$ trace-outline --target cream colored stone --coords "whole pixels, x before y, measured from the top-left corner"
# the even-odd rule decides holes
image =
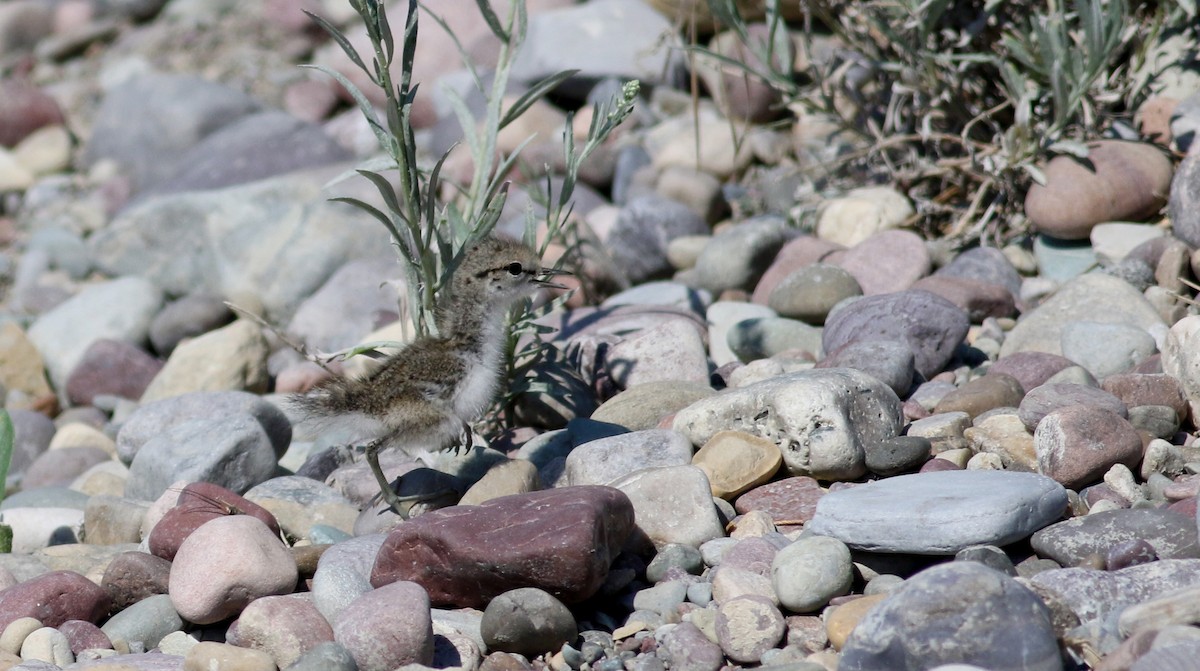
[[[767,482],[778,470],[782,463],[782,454],[775,443],[767,439],[738,431],[721,431],[708,440],[693,456],[692,463],[705,472],[711,485],[713,496],[730,499],[760,484]]]
[[[480,480],[470,487],[460,500],[459,505],[477,505],[497,497],[540,490],[542,486],[535,464],[525,459],[511,459],[500,463],[488,470]]]
[[[34,398],[52,393],[44,371],[42,356],[22,329],[15,322],[7,321],[0,325],[0,383],[9,390],[18,390]]]
[[[1034,439],[1018,416],[1014,413],[993,415],[986,418],[975,426],[965,430],[964,435],[971,449],[977,452],[991,453],[999,456],[1006,467],[1014,470],[1037,472],[1037,460]]]
[[[817,236],[823,240],[851,247],[881,231],[898,227],[915,212],[912,205],[904,195],[889,187],[865,187],[852,190],[843,196],[829,201],[821,211],[816,230]]]
[[[836,650],[841,650],[854,629],[871,608],[885,600],[888,594],[864,596],[845,603],[830,611],[826,617],[826,628],[830,644]]]
[[[248,320],[238,320],[229,325],[181,343],[172,353],[163,368],[147,388],[141,399],[142,404],[195,391],[216,391],[239,390],[262,392],[266,390],[268,379],[266,361],[269,354],[269,346],[258,325]]]
[[[38,129],[21,141],[13,150],[14,159],[33,175],[40,176],[63,171],[70,167],[72,143],[71,137],[66,128],[60,125],[53,125]]]
[[[71,447],[93,447],[104,451],[115,459],[117,455],[115,442],[101,431],[91,426],[78,422],[72,422],[61,427],[56,431],[49,445],[50,450]]]

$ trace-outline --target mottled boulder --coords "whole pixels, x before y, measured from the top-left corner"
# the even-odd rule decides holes
[[[926,291],[909,290],[865,297],[843,306],[828,316],[823,334],[823,347],[826,352],[832,352],[853,341],[880,340],[896,341],[907,345],[913,352],[916,370],[928,379],[933,377],[945,367],[966,335],[971,323],[966,311],[942,297]]]

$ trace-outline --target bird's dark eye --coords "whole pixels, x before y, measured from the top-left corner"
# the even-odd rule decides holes
[[[514,262],[505,267],[508,273],[513,276],[518,276],[522,274],[524,269],[522,265],[518,262]]]

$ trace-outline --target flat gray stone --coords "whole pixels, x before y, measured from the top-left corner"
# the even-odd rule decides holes
[[[277,459],[269,437],[255,417],[247,414],[214,419],[196,419],[176,424],[162,434],[147,441],[133,458],[124,494],[130,498],[153,501],[163,494],[171,484],[180,480],[212,482],[240,494],[271,477],[276,471]]]
[[[964,470],[921,473],[895,477],[828,493],[819,500],[815,516],[806,528],[814,533],[838,538],[854,549],[888,553],[905,553],[929,555],[952,555],[971,545],[987,544],[1001,546],[1023,538],[1059,519],[1067,505],[1066,491],[1061,485],[1043,475],[1003,471]]]
[[[1082,620],[1105,619],[1127,606],[1144,602],[1175,590],[1200,584],[1200,559],[1160,559],[1160,560],[1113,571],[1074,568],[1054,569],[1040,572],[1030,578],[1030,583],[1040,592],[1045,592],[1060,600]]]
[[[1031,540],[1034,550],[1041,556],[1052,559],[1065,566],[1076,565],[1092,554],[1106,554],[1113,545],[1130,540],[1145,540],[1153,546],[1158,557],[1165,559],[1200,558],[1200,544],[1197,539],[1197,527],[1195,519],[1166,509],[1137,508],[1105,511],[1074,518],[1051,525],[1035,533]]]

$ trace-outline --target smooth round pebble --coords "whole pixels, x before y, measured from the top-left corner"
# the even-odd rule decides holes
[[[558,651],[563,644],[573,641],[578,633],[575,618],[563,603],[543,590],[535,588],[519,588],[499,595],[490,602],[484,612],[480,626],[483,639],[488,649],[517,653],[532,657],[544,653]]]
[[[741,596],[726,601],[717,606],[716,629],[719,646],[731,660],[741,663],[758,663],[764,652],[775,647],[782,639],[787,627],[783,616],[770,600],[759,596]]]
[[[712,488],[713,496],[730,499],[756,486],[767,482],[778,470],[782,464],[782,454],[774,442],[758,436],[736,431],[722,431],[713,436],[693,455],[692,463],[705,472]]]
[[[848,593],[853,580],[853,568],[849,548],[837,539],[821,536],[811,536],[801,538],[780,550],[776,555],[771,566],[772,583],[781,605],[790,611],[803,613],[815,611],[827,605],[830,599]]]

